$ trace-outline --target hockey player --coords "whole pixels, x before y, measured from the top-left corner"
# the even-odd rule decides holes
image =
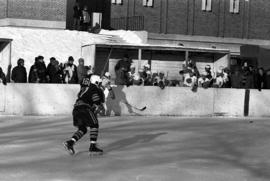
[[[78,97],[75,103],[73,111],[73,125],[78,128],[78,129],[69,140],[63,143],[65,148],[71,155],[75,154],[75,151],[73,147],[77,141],[81,139],[87,132],[87,127],[90,127],[90,143],[89,152],[96,154],[102,154],[103,150],[97,147],[96,144],[98,136],[99,126],[97,115],[102,108],[102,103],[104,103],[104,95],[102,91],[99,86],[101,82],[100,77],[96,75],[92,75],[89,82],[86,81],[90,79],[84,79],[80,92],[78,93]]]

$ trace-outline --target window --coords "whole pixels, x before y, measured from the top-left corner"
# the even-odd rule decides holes
[[[117,4],[122,5],[123,4],[123,0],[111,0],[112,5],[113,4]]]
[[[212,9],[212,0],[202,0],[202,10],[205,11],[211,11]]]
[[[102,13],[98,12],[93,12],[92,15],[92,26],[93,28],[96,24],[96,23],[100,25],[101,27],[102,21]]]
[[[116,4],[122,5],[123,4],[123,0],[116,0]]]
[[[153,7],[153,0],[143,0],[143,6],[148,7]]]
[[[234,14],[239,13],[239,0],[230,0],[230,13],[236,13]]]

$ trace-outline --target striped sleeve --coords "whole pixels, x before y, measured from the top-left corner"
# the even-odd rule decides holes
[[[92,100],[93,102],[97,102],[100,101],[100,98],[98,94],[96,93],[95,92],[92,96]]]

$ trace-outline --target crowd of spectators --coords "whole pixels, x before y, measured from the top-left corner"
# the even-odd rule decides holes
[[[124,55],[123,59],[119,60],[115,67],[116,78],[115,83],[117,85],[128,85],[126,86],[135,85],[154,86],[158,86],[163,89],[167,86],[182,87],[190,87],[192,91],[196,91],[198,87],[207,88],[211,87],[218,88],[234,88],[257,89],[259,90],[264,89],[270,89],[270,70],[266,71],[262,68],[255,69],[253,66],[249,65],[245,61],[242,67],[237,69],[232,73],[228,67],[219,66],[218,70],[213,71],[211,65],[206,65],[203,72],[199,72],[197,68],[196,63],[190,59],[184,62],[181,70],[179,70],[179,75],[177,79],[173,80],[169,80],[168,77],[169,72],[166,72],[166,76],[164,71],[156,72],[151,72],[151,67],[148,63],[143,65],[143,69],[136,72],[136,66],[128,56],[129,55]]]
[[[88,74],[86,73],[90,71],[92,72],[93,70],[91,66],[84,66],[84,58],[79,58],[77,67],[74,63],[74,59],[72,56],[68,57],[68,61],[65,63],[60,63],[55,57],[51,57],[48,65],[45,64],[43,56],[37,56],[34,63],[31,67],[27,78],[27,72],[24,66],[24,59],[19,58],[17,62],[17,66],[14,67],[11,72],[11,82],[18,83],[56,83],[60,84],[63,83],[70,84],[74,84],[81,83],[82,79]],[[7,79],[0,66],[0,82],[7,83]]]
[[[163,89],[167,86],[180,87],[190,87],[192,91],[196,91],[198,87],[207,88],[211,87],[220,88],[232,88],[255,89],[261,90],[262,89],[270,89],[270,70],[265,71],[263,68],[256,68],[250,65],[245,61],[241,67],[235,68],[232,73],[229,68],[220,66],[218,70],[213,71],[211,65],[206,65],[203,72],[199,72],[195,62],[191,60],[185,61],[182,68],[179,72],[178,78],[171,80],[168,77],[169,72],[160,71],[158,72],[152,72],[150,64],[144,64],[142,69],[136,72],[136,66],[126,53],[123,58],[124,59],[119,60],[115,66],[115,84],[120,85],[133,86],[131,85],[144,86],[157,86]],[[74,65],[74,59],[72,56],[68,57],[67,63],[61,63],[52,56],[48,65],[46,67],[43,56],[37,56],[34,63],[31,67],[27,78],[27,72],[24,66],[24,60],[21,58],[18,59],[17,64],[11,71],[10,81],[16,83],[57,83],[74,84],[81,83],[82,79],[90,72],[94,72],[93,67],[84,65],[84,59],[82,58],[78,59],[78,65]],[[7,84],[7,78],[0,66],[0,83]]]

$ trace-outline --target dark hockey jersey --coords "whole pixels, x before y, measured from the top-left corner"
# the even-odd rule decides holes
[[[92,107],[95,103],[95,105],[99,105],[105,102],[103,101],[105,100],[103,91],[97,86],[96,85],[89,82],[88,86],[87,87],[85,83],[84,86],[81,86],[81,89],[79,93],[78,92],[78,97],[76,101],[75,106],[84,105]]]

